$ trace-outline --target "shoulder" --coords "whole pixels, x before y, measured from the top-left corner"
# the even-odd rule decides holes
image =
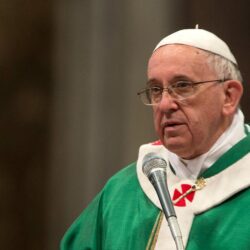
[[[121,180],[123,182],[127,180],[127,181],[131,181],[137,178],[136,169],[136,162],[133,162],[119,171],[109,179],[106,185],[106,186],[112,184],[119,182],[120,184]]]
[[[125,167],[110,178],[107,182],[103,189],[103,194],[108,195],[109,193],[113,195],[115,194],[113,193],[128,193],[126,192],[132,191],[138,188],[139,184],[136,171],[136,162],[134,162],[129,165]]]

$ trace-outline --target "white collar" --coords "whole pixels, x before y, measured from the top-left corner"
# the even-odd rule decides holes
[[[198,176],[207,169],[222,155],[234,145],[246,136],[244,130],[244,116],[241,110],[238,110],[234,117],[233,121],[229,128],[223,133],[212,147],[208,152],[200,156],[190,160],[186,160],[182,159],[172,152],[168,152],[169,160],[176,173],[177,176],[182,179],[197,179]]]
[[[250,160],[250,153],[248,153],[239,160],[235,162],[223,171],[206,179],[206,186],[199,191],[196,192],[191,200],[184,198],[185,202],[185,206],[179,206],[175,205],[175,209],[180,227],[182,231],[184,246],[186,246],[193,221],[196,214],[199,214],[219,204],[238,192],[250,186],[250,182],[249,178],[250,171],[248,167]],[[153,187],[148,178],[144,175],[142,170],[143,160],[146,155],[150,153],[154,153],[161,158],[165,159],[168,165],[169,164],[169,152],[159,141],[157,142],[143,145],[140,148],[136,167],[138,180],[143,191],[156,207],[162,209],[157,195]],[[244,118],[241,112],[238,112],[233,121],[232,125],[217,141],[211,149],[205,156],[203,160],[207,165],[209,159],[211,163],[220,156],[221,156],[226,149],[224,148],[225,144],[230,144],[227,148],[229,148],[239,140],[240,140],[240,137],[245,137],[243,124]],[[167,182],[171,198],[174,199],[175,193],[183,194],[184,190],[183,187],[188,185],[191,187],[195,182],[188,177],[186,178],[181,178],[175,175],[167,165]],[[165,218],[163,218],[156,241],[156,245],[154,249],[159,250],[165,249],[168,250],[172,250],[176,248],[173,240]],[[218,154],[213,153],[219,150]]]

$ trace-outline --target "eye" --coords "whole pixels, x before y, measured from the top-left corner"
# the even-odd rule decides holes
[[[192,94],[193,94],[194,90],[193,88],[193,84],[190,82],[184,81],[181,81],[177,82],[171,85],[171,89],[172,89],[174,95],[177,95],[183,97],[187,97]]]
[[[162,93],[162,88],[161,87],[153,86],[154,87],[150,87],[149,90],[152,95],[158,95]]]
[[[177,82],[171,85],[172,88],[175,89],[181,89],[179,90],[184,89],[190,88],[192,87],[192,83],[190,82],[184,81],[180,81],[178,82]]]

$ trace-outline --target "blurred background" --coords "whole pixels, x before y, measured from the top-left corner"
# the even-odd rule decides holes
[[[120,169],[137,158],[138,147],[142,144],[156,139],[152,125],[151,110],[141,104],[136,95],[137,91],[145,85],[147,61],[156,43],[167,34],[183,28],[194,28],[196,24],[215,33],[229,43],[243,73],[245,92],[242,103],[242,108],[248,122],[250,118],[249,97],[250,20],[249,16],[250,4],[248,0],[231,1],[165,0],[128,0],[124,1],[108,0],[0,0],[0,77],[1,81],[0,102],[0,198],[0,239],[1,249],[14,250],[53,250],[59,248],[59,242],[66,229],[104,185],[108,178]]]

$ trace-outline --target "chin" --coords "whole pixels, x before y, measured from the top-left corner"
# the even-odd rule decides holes
[[[171,152],[179,156],[179,157],[187,159],[191,157],[193,152],[190,152],[191,147],[192,149],[191,145],[188,144],[180,141],[178,140],[168,139],[163,141],[164,146]]]

